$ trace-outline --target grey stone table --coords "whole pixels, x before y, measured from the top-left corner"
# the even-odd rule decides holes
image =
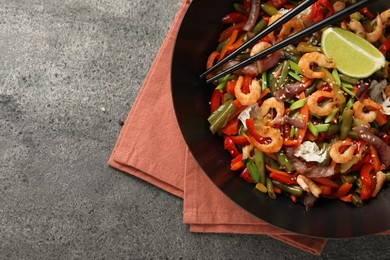
[[[255,235],[199,234],[190,233],[187,226],[182,223],[182,201],[141,180],[107,167],[107,161],[121,129],[120,122],[126,117],[173,18],[181,0],[1,0],[0,8],[0,259],[135,259],[163,258],[176,259],[311,259],[316,257],[264,236]],[[323,259],[390,259],[390,236],[371,237],[329,241],[322,255]]]

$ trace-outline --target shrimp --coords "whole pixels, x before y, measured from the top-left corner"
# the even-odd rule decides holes
[[[319,116],[325,116],[329,115],[334,108],[338,103],[335,96],[333,92],[324,91],[322,90],[318,90],[309,96],[307,100],[307,103],[309,111]],[[334,101],[327,103],[323,105],[319,105],[317,101],[321,98],[326,98],[331,99]]]
[[[246,136],[249,142],[255,146],[258,149],[263,152],[268,153],[275,153],[279,151],[282,148],[283,144],[283,139],[281,133],[276,129],[272,127],[263,125],[260,125],[256,130],[258,134],[264,138],[271,140],[263,143],[259,143],[254,137],[250,136]]]
[[[310,78],[322,78],[326,75],[325,74],[324,72],[316,72],[314,71],[310,68],[311,64],[315,63],[322,67],[329,68],[335,68],[336,64],[329,58],[327,58],[324,54],[317,52],[311,52],[309,53],[305,53],[300,59],[298,65],[300,69],[303,73],[305,77]]]
[[[357,35],[365,39],[367,34],[367,33],[363,26],[359,21],[355,19],[351,19],[351,20],[348,24],[348,28],[354,32]]]
[[[261,87],[259,83],[256,79],[253,79],[249,87],[250,91],[248,94],[243,93],[241,89],[243,81],[243,77],[241,76],[240,76],[237,81],[234,90],[235,95],[238,101],[243,105],[251,105],[255,104],[260,97],[261,95]]]
[[[276,119],[281,118],[284,116],[285,109],[283,101],[279,101],[274,97],[272,97],[265,100],[260,107],[259,117],[265,119],[267,122],[270,118],[271,119],[270,123],[273,125]],[[276,115],[273,119],[271,117],[273,116],[269,113],[271,109],[275,109],[276,111]]]
[[[378,41],[383,34],[384,28],[383,24],[382,17],[381,15],[377,15],[376,20],[376,25],[374,30],[366,35],[366,40],[372,43]]]
[[[353,105],[353,113],[355,118],[362,120],[369,123],[375,120],[377,116],[377,111],[382,111],[383,107],[379,104],[375,102],[371,99],[370,98],[366,98],[361,101],[356,101]],[[370,110],[366,113],[365,110]]]
[[[260,42],[258,43],[252,47],[250,54],[250,56],[253,56],[270,47],[271,45],[270,43],[266,42]]]
[[[278,13],[274,15],[273,15],[269,18],[268,25],[269,26],[277,20],[283,15],[279,13]],[[271,42],[275,43],[276,41],[275,34],[276,33],[272,32],[268,34],[268,36],[271,41]]]
[[[383,34],[384,29],[382,16],[381,15],[377,15],[376,20],[376,24],[375,29],[371,32],[367,32],[363,26],[361,22],[360,22],[355,19],[350,19],[352,20],[348,23],[348,27],[359,36],[363,38],[372,43],[378,41]]]
[[[390,17],[390,9],[388,9],[380,14],[382,19],[383,25],[387,27],[388,26],[390,25],[389,21]]]
[[[333,161],[337,163],[343,163],[341,164],[347,163],[353,159],[354,157],[354,153],[357,147],[356,146],[352,141],[351,139],[348,139],[344,140],[340,140],[332,144],[332,145],[329,151],[329,154]],[[340,152],[340,149],[345,147],[349,147],[342,152]]]
[[[284,25],[283,26],[278,36],[280,38],[294,34],[295,34],[304,29],[305,28],[302,22],[296,18],[291,20]]]

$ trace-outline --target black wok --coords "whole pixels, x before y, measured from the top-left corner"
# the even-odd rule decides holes
[[[277,227],[293,232],[310,236],[328,238],[340,238],[355,237],[379,233],[390,229],[390,188],[388,184],[376,198],[368,202],[360,208],[335,200],[323,200],[316,204],[310,211],[306,211],[303,205],[295,204],[288,198],[281,196],[274,200],[256,190],[252,184],[248,184],[237,175],[230,171],[230,156],[223,148],[223,142],[221,138],[211,134],[207,120],[209,113],[209,102],[213,87],[205,83],[199,76],[204,71],[207,58],[211,51],[215,49],[218,36],[223,28],[220,21],[223,15],[231,11],[234,0],[215,1],[205,0],[194,0],[190,6],[181,25],[177,38],[174,50],[172,64],[172,91],[174,107],[179,125],[185,140],[190,150],[204,172],[219,189],[229,198],[251,214]]]

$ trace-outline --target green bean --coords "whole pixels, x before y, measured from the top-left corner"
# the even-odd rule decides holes
[[[289,75],[297,81],[301,81],[302,79],[299,75],[294,72],[290,70],[288,73],[288,75]]]
[[[207,120],[208,120],[210,124],[214,122],[220,115],[223,111],[225,111],[230,104],[231,102],[229,101],[227,102],[225,102],[219,106],[219,108],[212,113],[208,118]]]
[[[232,100],[228,100],[230,101],[227,101],[209,116],[208,120],[210,124],[210,131],[214,134],[220,129],[225,126],[228,121],[231,117],[237,110],[237,107],[233,104]]]
[[[352,130],[348,132],[348,137],[352,138],[354,140],[358,140],[359,138],[359,137],[358,133]]]
[[[303,190],[300,186],[296,185],[287,185],[282,183],[278,181],[272,180],[273,185],[279,188],[284,191],[297,196],[301,196],[303,194]]]
[[[255,183],[259,183],[260,181],[259,171],[258,170],[254,163],[254,161],[250,159],[248,159],[246,163],[246,167],[247,167],[250,174],[252,178],[252,179]]]
[[[252,33],[258,34],[259,33],[267,26],[267,22],[263,19],[261,19],[254,27],[252,30]]]
[[[268,84],[270,91],[271,94],[273,95],[277,89],[277,79],[278,78],[274,77],[275,72],[281,68],[282,64],[280,64],[277,66],[272,70],[268,73]]]
[[[236,11],[245,15],[247,14],[246,10],[243,5],[238,3],[234,3],[233,6],[235,10]]]
[[[355,175],[343,175],[342,174],[341,179],[343,183],[348,183],[352,184],[357,180],[357,176]]]
[[[294,169],[294,167],[290,161],[287,157],[283,152],[277,152],[276,154],[277,160],[282,169],[284,169],[289,173],[291,173]]]
[[[268,196],[273,199],[276,199],[276,195],[274,190],[272,180],[270,178],[266,178],[266,185],[268,193]]]
[[[363,184],[361,179],[359,177],[356,181],[356,185],[360,188],[361,188]]]
[[[316,137],[318,136],[319,132],[317,128],[315,126],[310,120],[308,123],[308,128],[311,133]]]
[[[359,80],[355,78],[350,77],[342,74],[339,74],[340,80],[343,82],[353,84],[358,84],[359,82]]]
[[[266,180],[265,165],[264,156],[263,152],[259,150],[256,148],[254,148],[254,163],[256,166],[258,170],[259,176],[259,182],[265,185],[266,184]]]
[[[305,99],[301,99],[294,102],[290,105],[290,111],[292,111],[302,107],[306,104],[307,100],[307,98],[303,98]]]
[[[290,138],[294,138],[296,134],[296,131],[294,126],[291,126],[290,131]]]
[[[291,60],[289,60],[290,66],[290,68],[294,71],[299,74],[302,74],[302,72],[299,67],[297,63],[295,61]]]
[[[346,107],[350,109],[352,109],[354,103],[354,99],[355,98],[351,97],[346,104]]]
[[[352,90],[353,88],[353,86],[348,83],[342,83],[341,88],[342,89],[346,92],[351,96],[354,97],[355,95]]]
[[[315,125],[315,126],[319,133],[320,132],[327,132],[330,126],[330,124],[326,123],[324,124],[319,124]]]
[[[322,79],[326,82],[332,85],[336,85],[338,86],[336,81],[333,76],[329,71],[330,70],[324,69],[326,68],[319,67],[318,71],[324,72],[324,77]]]
[[[340,139],[346,139],[348,135],[348,133],[351,129],[352,128],[353,116],[353,110],[349,109],[350,108],[345,108],[342,115],[342,120],[340,128]]]
[[[305,53],[310,52],[322,52],[322,51],[321,47],[313,45],[312,45],[306,42],[300,42],[297,47],[297,51]]]
[[[317,82],[319,81],[315,80],[314,80],[312,84],[305,90],[305,96],[308,96],[317,90]]]
[[[264,71],[261,76],[262,76],[262,91],[263,91],[268,88],[268,84],[267,73],[268,72]]]
[[[336,80],[337,84],[338,85],[340,86],[341,85],[341,81],[340,76],[337,70],[338,69],[333,69],[332,71],[332,75],[335,80]]]
[[[238,55],[237,55],[235,59],[237,61],[243,61],[249,58],[250,57],[250,53],[242,53]]]
[[[262,3],[261,6],[261,8],[267,15],[272,16],[278,13],[278,10],[274,7],[264,3]]]
[[[272,158],[265,154],[264,153],[264,158],[265,164],[266,164],[272,168],[274,169],[278,169],[276,170],[280,169],[279,164]]]
[[[298,63],[300,59],[300,55],[299,54],[297,55],[292,52],[288,51],[289,50],[284,50],[283,52],[283,56],[284,58],[292,61],[296,63]]]
[[[363,206],[364,203],[360,197],[358,193],[354,192],[352,194],[352,202],[356,207],[360,207]]]
[[[334,118],[338,111],[339,111],[338,108],[336,108],[331,111],[331,112],[326,118],[324,122],[326,123],[330,123]]]
[[[328,130],[327,133],[328,135],[332,135],[338,133],[340,130],[340,126],[341,124],[339,123],[337,124],[332,124],[330,125]]]
[[[284,60],[282,64],[282,69],[278,80],[277,81],[277,88],[280,88],[285,85],[286,81],[287,81],[288,73],[290,69],[290,64],[288,60]]]
[[[229,80],[231,75],[229,74],[226,75],[218,80],[218,84],[216,88],[215,89],[221,90],[225,88],[226,84]]]

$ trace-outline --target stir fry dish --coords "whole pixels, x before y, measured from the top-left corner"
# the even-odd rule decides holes
[[[375,14],[365,8],[338,22],[240,69],[213,82],[214,89],[210,99],[210,131],[223,139],[224,148],[231,156],[231,170],[264,194],[274,199],[281,195],[288,196],[293,202],[302,203],[307,210],[311,209],[316,201],[335,199],[360,207],[377,196],[381,196],[380,191],[388,186],[390,181],[390,66],[390,9]],[[206,69],[211,67],[282,16],[300,2],[289,0],[243,0],[233,4],[232,10],[220,20],[225,26],[219,37],[216,49],[208,57]],[[344,9],[359,0],[319,0],[303,12],[287,22],[279,29],[272,32],[207,76],[208,78],[262,51],[276,43]]]

